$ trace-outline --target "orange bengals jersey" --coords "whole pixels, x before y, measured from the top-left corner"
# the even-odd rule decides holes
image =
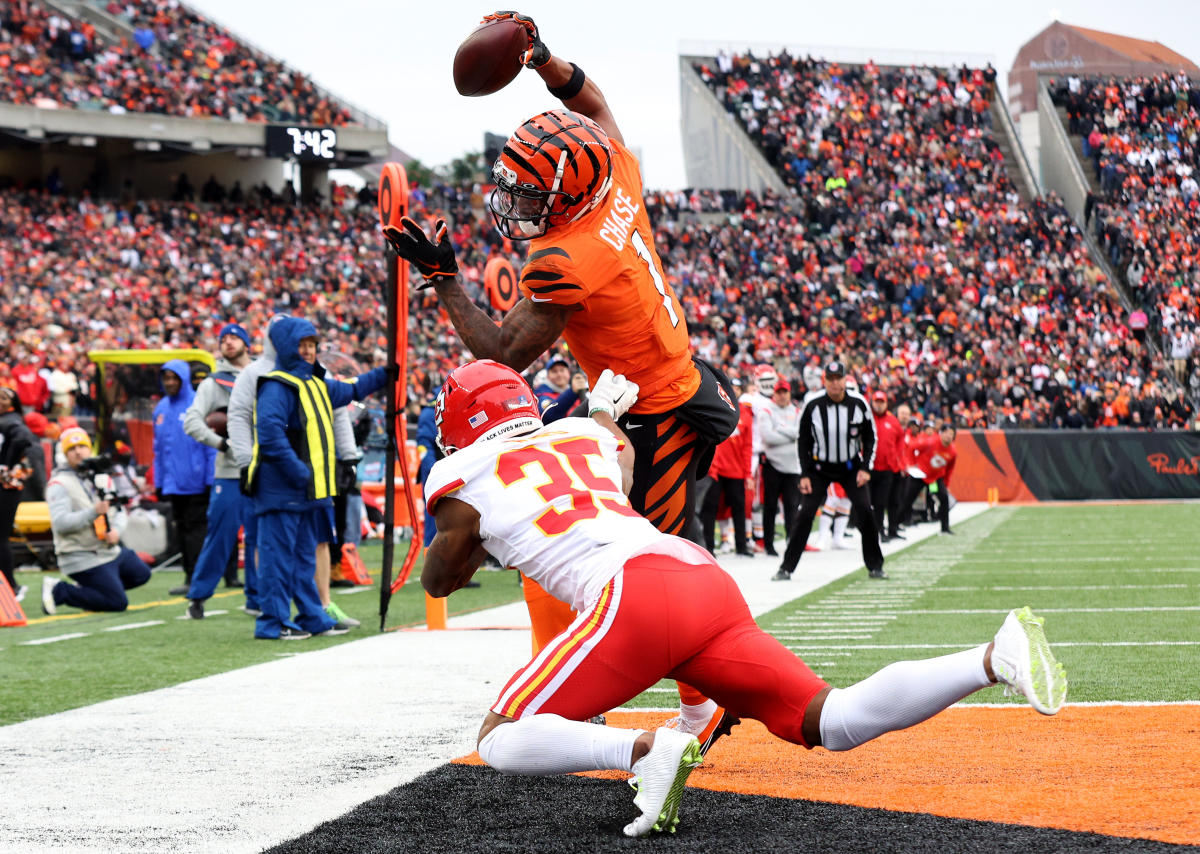
[[[613,160],[612,187],[602,203],[579,220],[530,241],[530,253],[521,274],[520,287],[524,296],[534,301],[575,307],[563,333],[571,352],[593,383],[606,367],[638,383],[641,392],[634,413],[662,413],[682,404],[694,394],[700,385],[700,374],[691,360],[689,337],[682,307],[663,274],[661,262],[653,246],[653,235],[643,201],[641,180],[637,159],[617,141],[611,140]]]

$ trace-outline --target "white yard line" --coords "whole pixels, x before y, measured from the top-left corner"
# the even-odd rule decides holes
[[[91,633],[83,632],[71,633],[21,642],[19,645],[24,646],[34,646],[54,643],[79,638],[88,637]]]
[[[104,629],[101,631],[110,632],[116,632],[140,628],[163,625],[165,621],[159,620],[150,620],[152,621],[139,622],[113,626]]]

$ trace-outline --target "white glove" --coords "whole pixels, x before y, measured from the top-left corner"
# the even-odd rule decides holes
[[[598,411],[605,412],[615,420],[624,415],[637,400],[639,386],[622,375],[614,375],[610,369],[605,369],[589,394],[589,415]]]

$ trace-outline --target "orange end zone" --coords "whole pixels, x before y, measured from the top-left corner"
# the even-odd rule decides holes
[[[1068,707],[1053,718],[1045,718],[1026,707],[1000,708],[956,707],[908,731],[892,733],[847,753],[809,751],[778,741],[758,722],[748,720],[719,742],[689,780],[690,785],[712,790],[850,804],[859,806],[1193,844],[1200,841],[1200,705]],[[613,712],[607,716],[610,726],[653,728],[671,715],[663,713]],[[624,780],[623,772],[598,772],[587,775]],[[455,761],[480,765],[477,753]]]

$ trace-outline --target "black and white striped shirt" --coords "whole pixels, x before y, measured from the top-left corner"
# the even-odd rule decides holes
[[[873,415],[867,401],[857,392],[847,391],[841,402],[834,403],[825,391],[811,393],[805,400],[800,423],[798,447],[803,476],[810,476],[818,471],[827,475],[839,470],[854,471],[861,469],[869,470],[873,467],[876,444]]]

